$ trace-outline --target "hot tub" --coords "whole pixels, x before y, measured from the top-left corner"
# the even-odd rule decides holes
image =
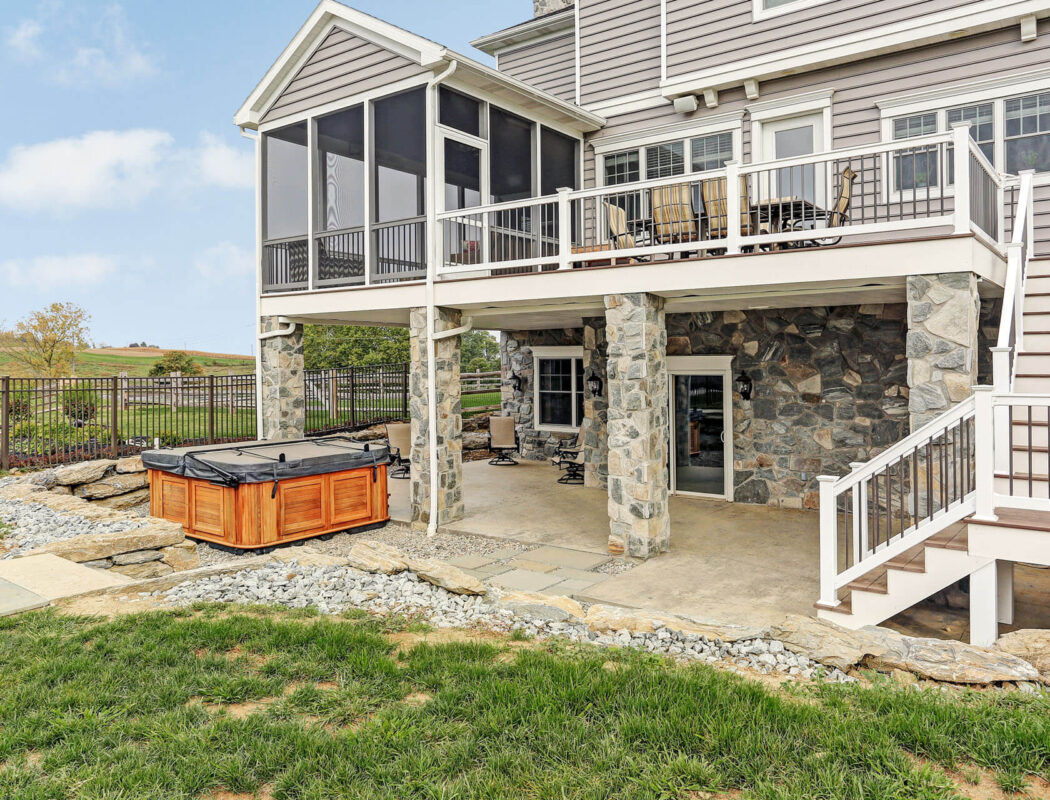
[[[387,484],[388,447],[355,443],[343,435],[310,439],[245,443],[145,451],[141,457],[149,472],[151,515],[181,523],[189,537],[240,549],[261,548],[345,530],[380,527],[389,520]]]

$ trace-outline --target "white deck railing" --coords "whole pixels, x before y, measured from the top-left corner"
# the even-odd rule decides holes
[[[975,235],[997,248],[1002,240],[1005,182],[972,141],[965,125],[949,133],[830,151],[796,158],[745,164],[731,162],[719,170],[575,191],[565,189],[548,196],[437,213],[437,234],[440,238],[438,276],[532,272],[601,264],[633,264],[690,255],[766,251],[847,241],[879,240],[940,232]]]
[[[1023,306],[1028,252],[1032,234],[1032,173],[1023,173],[1019,179],[993,181],[1002,210],[980,212],[987,227],[1003,231],[1006,207],[1001,202],[1003,189],[1017,193],[1008,248],[1008,269],[998,341],[993,350],[993,386],[975,387],[975,394],[864,464],[855,464],[848,476],[820,476],[820,606],[827,608],[837,607],[841,588],[970,514],[990,519],[999,506],[1050,510],[1050,480],[1040,478],[1050,471],[1046,453],[1050,396],[1012,394],[1017,352],[1023,351]],[[987,198],[993,194],[982,178],[968,181],[970,204],[979,193]],[[989,168],[982,154],[968,144],[964,152],[981,169]]]

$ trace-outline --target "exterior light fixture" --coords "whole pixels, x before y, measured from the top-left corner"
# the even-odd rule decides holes
[[[603,386],[603,379],[593,370],[586,380],[587,386],[592,397],[601,397]]]
[[[512,373],[510,379],[510,383],[512,388],[515,393],[522,391],[523,379],[516,373]]]
[[[742,370],[735,382],[737,390],[741,396],[742,400],[749,401],[751,398],[753,390],[753,382],[750,376]]]

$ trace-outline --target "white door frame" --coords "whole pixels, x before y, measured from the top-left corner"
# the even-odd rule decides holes
[[[669,442],[669,492],[674,495],[722,499],[732,503],[734,486],[733,413],[733,383],[732,356],[726,355],[710,356],[671,356],[667,358],[668,384]],[[676,485],[676,472],[675,445],[676,427],[674,423],[674,376],[717,375],[723,378],[724,457],[724,494],[713,494],[678,491]]]

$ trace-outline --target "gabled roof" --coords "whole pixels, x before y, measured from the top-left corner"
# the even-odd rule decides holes
[[[478,38],[469,44],[493,56],[498,51],[542,37],[549,37],[559,33],[567,33],[575,29],[575,5],[542,15],[510,27]]]
[[[257,128],[264,115],[327,34],[337,26],[355,35],[384,47],[418,64],[424,69],[441,72],[455,60],[457,79],[475,83],[487,91],[496,90],[521,106],[530,109],[542,108],[546,114],[582,131],[596,130],[606,124],[603,118],[429,40],[333,0],[322,0],[317,7],[235,114],[234,123],[243,128]]]

